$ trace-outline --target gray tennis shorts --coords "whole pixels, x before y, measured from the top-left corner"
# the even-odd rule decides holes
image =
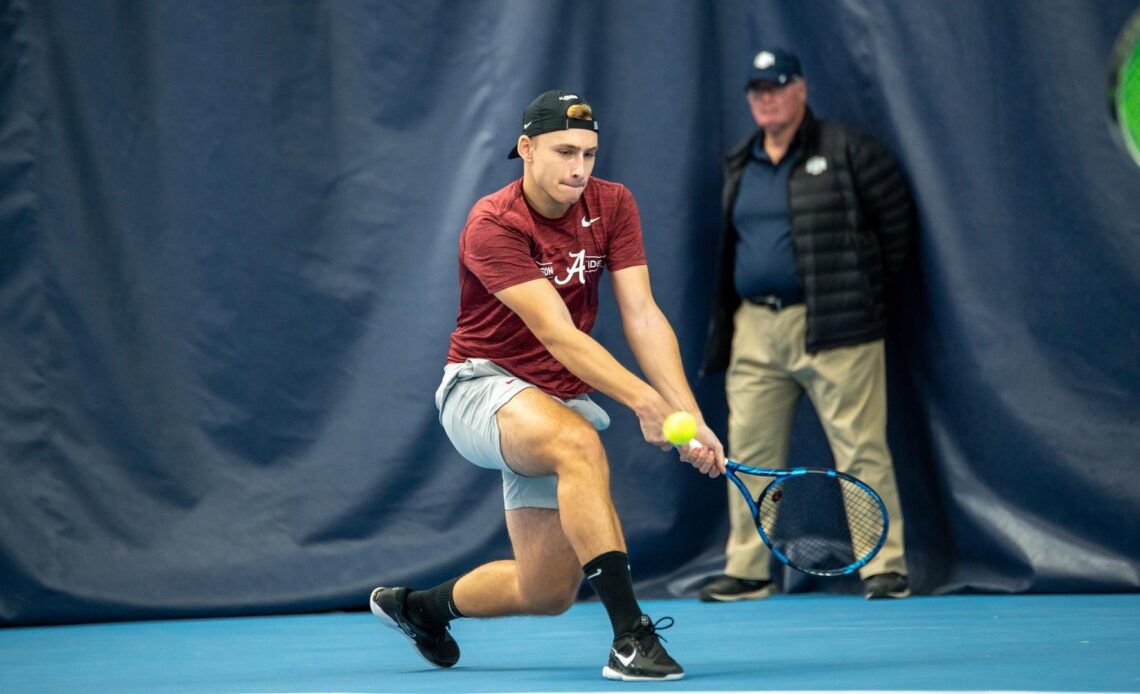
[[[443,379],[434,397],[444,430],[459,453],[470,462],[483,468],[500,470],[503,478],[504,505],[506,509],[527,508],[557,508],[557,476],[529,477],[516,473],[509,468],[502,454],[496,412],[522,390],[536,386],[514,376],[487,359],[469,359],[465,362],[448,364],[445,368]],[[608,414],[585,394],[569,400],[559,400],[585,418],[599,431],[609,428],[610,420]]]

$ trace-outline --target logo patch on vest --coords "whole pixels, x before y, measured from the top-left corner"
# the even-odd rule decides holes
[[[805,171],[810,175],[817,176],[826,171],[828,167],[827,161],[824,157],[816,155],[810,158],[805,165]]]

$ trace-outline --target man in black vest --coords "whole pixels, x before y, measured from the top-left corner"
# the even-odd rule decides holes
[[[808,393],[827,435],[837,469],[861,478],[880,492],[890,516],[890,532],[881,552],[861,570],[866,598],[904,597],[909,594],[903,539],[903,521],[886,434],[886,383],[883,340],[886,323],[885,292],[901,268],[915,227],[912,200],[897,164],[878,141],[841,125],[816,120],[806,104],[807,88],[797,57],[777,48],[756,54],[747,84],[747,100],[759,129],[727,156],[723,200],[725,221],[716,297],[703,373],[726,370],[729,453],[744,465],[785,468],[795,411],[802,393]],[[742,499],[730,488],[730,526],[725,573],[700,591],[702,601],[731,601],[766,597],[773,592],[768,555]]]

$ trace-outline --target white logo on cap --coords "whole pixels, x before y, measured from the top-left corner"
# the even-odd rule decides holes
[[[775,58],[773,54],[767,51],[762,51],[756,55],[754,62],[754,67],[757,69],[765,69],[773,66],[775,62]]]
[[[523,127],[524,130],[529,128],[533,123],[535,121],[531,121],[524,124]]]
[[[560,98],[558,99],[564,101],[569,100],[575,100],[579,98],[577,95],[569,94],[558,97]]]
[[[828,166],[826,159],[821,156],[813,156],[805,163],[805,170],[809,175],[818,176],[827,170]]]

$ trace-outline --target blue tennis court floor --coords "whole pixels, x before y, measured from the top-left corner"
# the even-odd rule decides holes
[[[677,626],[664,632],[668,650],[686,667],[686,679],[667,683],[617,683],[600,678],[611,635],[601,605],[583,602],[559,617],[457,621],[452,628],[464,655],[453,670],[430,669],[399,634],[384,627],[367,611],[318,615],[165,621],[0,630],[0,693],[220,692],[774,692],[1135,692],[1140,691],[1140,595],[974,596],[913,597],[902,601],[866,601],[855,596],[779,595],[766,601],[731,604],[705,604],[690,600],[648,601],[642,605],[652,617],[673,616]]]

